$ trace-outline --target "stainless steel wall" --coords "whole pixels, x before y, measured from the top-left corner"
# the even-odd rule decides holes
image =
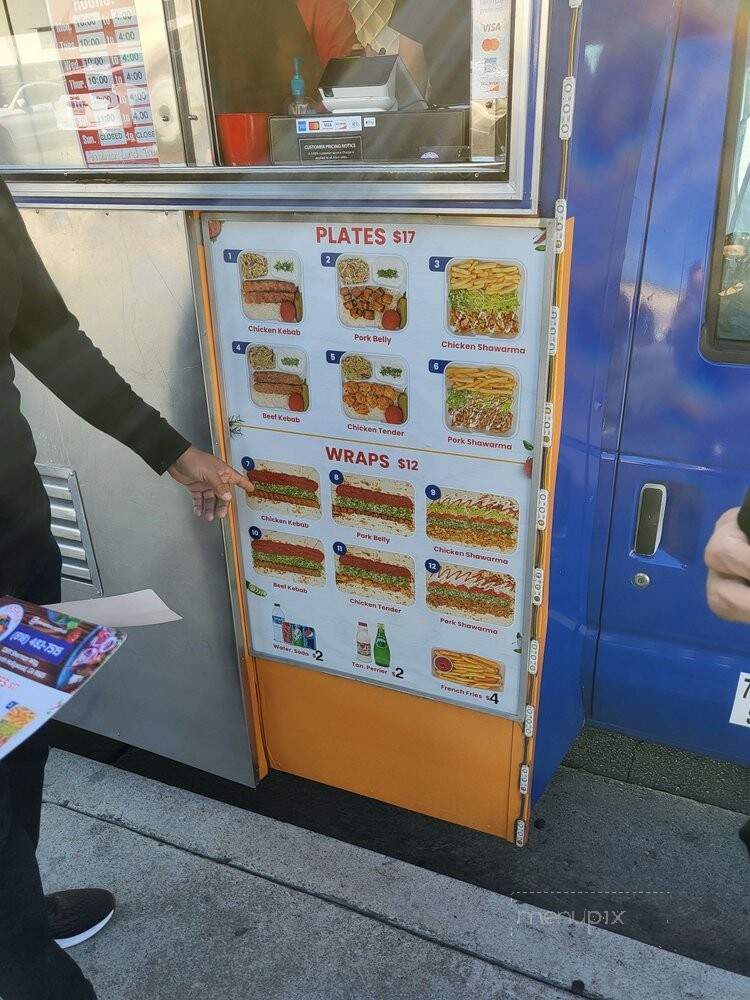
[[[244,721],[221,529],[194,519],[186,493],[167,476],[160,479],[134,454],[82,422],[18,365],[18,378],[24,411],[34,430],[40,461],[76,469],[105,596],[152,586],[185,620],[174,624],[131,630],[123,650],[70,704],[60,718],[82,727],[238,781],[252,783],[252,765]],[[64,297],[88,334],[132,386],[190,440],[207,450],[211,448],[183,215],[173,212],[62,210],[24,211],[28,230]],[[85,596],[79,584],[65,583],[63,598]]]

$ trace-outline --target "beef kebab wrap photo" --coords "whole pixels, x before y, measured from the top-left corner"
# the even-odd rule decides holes
[[[256,572],[262,574],[307,585],[321,585],[325,583],[325,557],[322,544],[319,540],[278,531],[265,531],[258,537],[252,539],[251,550],[253,566]]]

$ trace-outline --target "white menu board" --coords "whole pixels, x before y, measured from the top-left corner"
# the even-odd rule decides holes
[[[524,702],[539,464],[546,384],[553,253],[546,225],[369,221],[208,215],[203,218],[215,329],[233,462],[247,471],[257,491],[238,511],[253,645],[255,653],[503,715],[520,717]]]

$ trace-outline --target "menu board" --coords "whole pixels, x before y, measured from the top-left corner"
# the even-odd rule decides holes
[[[503,715],[519,717],[524,703],[539,465],[535,460],[543,443],[552,261],[546,225],[515,224],[296,219],[209,215],[204,220],[214,325],[233,460],[255,483],[255,493],[240,504],[239,517],[253,649],[260,654]]]
[[[94,0],[85,4],[77,0],[46,0],[67,93],[55,108],[58,129],[76,130],[86,167],[159,164],[152,108],[135,5],[115,0]]]

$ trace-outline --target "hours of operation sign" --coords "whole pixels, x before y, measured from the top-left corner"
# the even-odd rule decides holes
[[[215,330],[233,460],[255,484],[255,493],[240,505],[239,520],[254,652],[498,714],[518,717],[524,704],[532,594],[533,551],[540,508],[536,476],[543,435],[552,267],[547,228],[536,225],[439,224],[317,220],[287,221],[233,216],[204,218]]]
[[[86,167],[96,167],[159,164],[152,108],[137,16],[135,7],[117,0],[46,0],[66,91],[55,110],[58,128],[76,130]]]

